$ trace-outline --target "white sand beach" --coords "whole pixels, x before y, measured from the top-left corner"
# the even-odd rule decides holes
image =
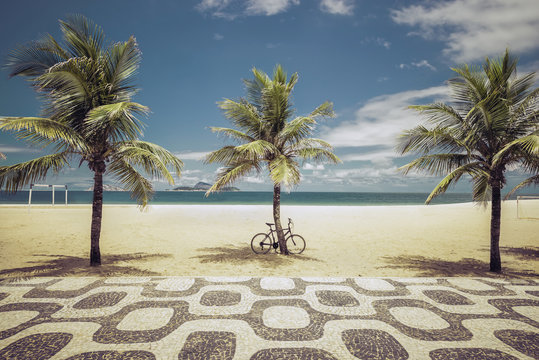
[[[207,205],[154,205],[141,213],[136,206],[105,205],[101,241],[102,267],[89,268],[91,205],[47,206],[0,206],[0,277],[17,277],[34,275],[67,276],[99,275],[254,276],[477,276],[488,276],[490,209],[469,203],[462,204],[419,206],[282,206],[283,225],[288,217],[294,218],[295,232],[304,236],[308,246],[302,255],[288,257],[276,254],[256,255],[249,249],[252,235],[268,230],[264,222],[272,222],[271,206]],[[515,276],[537,276],[539,269],[537,254],[539,243],[539,219],[517,219],[515,200],[503,203],[501,232],[502,264],[505,274]],[[538,209],[527,208],[537,216]]]

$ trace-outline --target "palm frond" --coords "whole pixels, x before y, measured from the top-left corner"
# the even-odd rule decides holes
[[[149,111],[148,107],[132,102],[120,102],[101,106],[92,109],[88,114],[86,120],[86,128],[89,137],[93,134],[103,134],[105,138],[110,138],[115,142],[120,141],[137,139],[142,133],[143,127],[143,123],[135,117],[135,114],[146,115]]]
[[[95,24],[87,18],[81,15],[73,15],[68,17],[67,21],[60,20],[60,24],[64,40],[72,57],[85,57],[93,59],[97,59],[102,55],[102,51],[104,39],[104,33],[101,27]]]
[[[83,152],[87,150],[85,140],[75,131],[69,127],[57,121],[45,118],[29,117],[0,117],[0,130],[7,131],[12,131],[17,138],[28,142],[33,145],[45,147],[56,142],[57,149],[67,150],[68,148],[76,151]]]
[[[449,172],[449,174],[445,176],[429,195],[425,203],[425,204],[429,204],[435,197],[446,192],[449,187],[455,183],[465,174],[473,174],[477,175],[482,174],[488,179],[488,173],[481,169],[481,164],[477,162],[465,164]]]
[[[50,96],[57,102],[66,103],[66,101],[84,101],[92,96],[92,92],[88,80],[88,75],[93,76],[98,70],[98,64],[89,58],[71,58],[57,63],[52,66],[44,73],[36,79],[36,85],[40,91],[48,91]]]
[[[335,117],[335,114],[333,110],[333,103],[328,101],[326,101],[315,109],[315,110],[311,112],[310,117],[315,117],[313,118],[322,117],[327,117],[331,118]]]
[[[109,84],[111,93],[118,97],[117,101],[128,101],[133,94],[135,90],[132,85],[133,77],[136,73],[141,59],[140,51],[135,39],[132,35],[127,42],[114,44],[105,54],[105,73],[106,79]]]
[[[277,156],[280,152],[275,146],[275,145],[267,141],[263,140],[256,140],[242,145],[236,146],[237,153],[246,159],[253,161],[261,159],[269,158],[271,156]]]
[[[314,117],[307,116],[309,117],[298,117],[287,123],[285,125],[283,129],[279,134],[279,138],[282,139],[281,141],[283,144],[290,141],[296,142],[303,138],[310,136],[314,130],[314,126],[316,123]]]
[[[49,155],[48,155],[25,162],[8,166],[0,166],[0,189],[4,187],[7,192],[16,192],[25,186],[38,181],[45,179],[47,174],[51,169],[54,173],[58,173],[62,168],[68,164],[67,158],[68,154],[65,152]]]
[[[252,137],[243,132],[233,129],[218,127],[211,127],[212,132],[218,133],[235,140],[241,142],[245,142],[254,141],[256,140]]]
[[[486,206],[488,201],[491,200],[492,189],[489,183],[490,175],[486,172],[482,170],[477,171],[473,171],[469,174],[472,176],[473,187],[472,188],[472,195],[473,201],[481,203],[484,206]]]
[[[397,141],[396,149],[398,153],[403,154],[411,152],[428,153],[434,150],[443,151],[448,151],[469,152],[466,143],[460,139],[460,134],[452,128],[439,126],[432,129],[429,129],[420,125],[410,130],[404,131],[399,137]]]
[[[212,193],[220,190],[224,187],[229,186],[233,184],[242,177],[248,174],[253,170],[260,171],[260,168],[258,163],[251,161],[239,161],[239,162],[231,164],[225,167],[218,173],[217,178],[215,182],[206,193],[206,196],[208,196]]]
[[[207,164],[218,163],[222,163],[226,165],[239,161],[241,157],[235,146],[226,146],[222,148],[212,152],[207,155],[203,161]]]
[[[436,154],[424,155],[399,168],[405,175],[414,169],[439,176],[463,166],[467,163],[471,163],[471,158],[465,154],[457,154],[447,153],[445,154]],[[483,164],[480,162],[472,162],[475,164]]]
[[[219,108],[223,111],[225,116],[229,119],[242,130],[253,137],[258,138],[262,127],[260,116],[255,106],[248,103],[244,100],[238,102],[228,99],[226,99],[218,103]]]
[[[319,147],[324,148],[328,150],[333,150],[333,149],[332,145],[325,141],[321,139],[313,138],[304,138],[293,144],[291,144],[288,148],[292,150],[296,150],[304,148],[315,147]]]
[[[316,162],[328,162],[332,163],[337,164],[342,162],[339,157],[335,155],[332,151],[324,148],[306,147],[297,150],[297,156],[305,160],[313,160]]]
[[[451,106],[443,103],[432,103],[434,104],[422,105],[415,105],[409,106],[409,108],[417,111],[426,118],[427,121],[436,125],[444,128],[460,124],[462,125],[466,125],[463,117],[461,113]]]
[[[54,65],[60,62],[67,60],[69,56],[61,47],[51,35],[48,35],[41,40],[31,42],[25,45],[19,46],[10,52],[8,56],[6,66],[10,71],[9,77],[18,76],[26,76],[32,78],[38,77],[47,71]]]
[[[127,141],[119,143],[117,150],[112,155],[113,158],[119,158],[133,166],[140,166],[145,172],[158,179],[165,178],[170,184],[174,184],[174,178],[167,168],[172,167],[179,177],[181,174],[181,170],[184,164],[177,157],[160,146],[150,143],[142,141]]]
[[[525,187],[532,185],[539,185],[539,174],[537,174],[526,179],[517,185],[511,190],[509,191],[505,197],[506,200],[518,190]]]
[[[287,186],[291,186],[295,185],[299,183],[301,179],[299,168],[299,164],[293,159],[283,155],[281,155],[269,162],[270,177],[274,184],[284,183]]]
[[[131,192],[131,197],[135,199],[140,206],[144,208],[151,199],[154,193],[152,184],[143,176],[130,164],[121,157],[115,157],[109,165],[107,171],[113,174],[124,187],[127,191]]]
[[[493,158],[493,164],[496,165],[503,161],[510,154],[515,152],[515,148],[524,153],[534,157],[539,157],[539,130],[529,135],[519,138],[509,143],[502,148]]]

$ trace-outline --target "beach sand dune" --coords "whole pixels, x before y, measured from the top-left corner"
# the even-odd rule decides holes
[[[215,205],[155,205],[141,213],[136,206],[120,205],[105,205],[101,241],[103,267],[89,268],[91,205],[55,206],[34,206],[29,210],[24,206],[0,206],[0,277],[92,275],[244,276],[318,276],[339,277],[362,276],[376,277],[395,276],[488,276],[490,209],[469,203],[463,204],[417,206],[282,206],[283,226],[288,216],[294,219],[295,232],[304,236],[308,246],[302,255],[288,257],[276,254],[256,255],[249,249],[252,235],[268,230],[264,222],[272,222],[271,206]],[[503,203],[501,234],[502,263],[506,276],[536,276],[539,272],[539,219],[517,219],[515,200]]]

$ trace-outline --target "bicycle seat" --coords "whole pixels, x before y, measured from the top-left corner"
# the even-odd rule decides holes
[[[271,226],[275,225],[272,223],[266,223],[266,225]]]

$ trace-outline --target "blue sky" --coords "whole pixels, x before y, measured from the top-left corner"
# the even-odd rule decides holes
[[[110,42],[127,40],[130,35],[135,35],[142,52],[142,61],[137,80],[140,91],[135,100],[151,109],[143,139],[162,145],[177,154],[185,163],[184,173],[176,184],[192,185],[199,181],[213,182],[217,166],[203,165],[199,158],[226,143],[209,130],[209,126],[230,126],[215,104],[224,98],[236,99],[245,94],[242,79],[251,77],[250,69],[256,67],[270,73],[278,62],[290,73],[299,72],[299,81],[295,88],[294,101],[298,115],[307,114],[326,99],[333,102],[337,117],[320,123],[316,136],[329,141],[343,161],[340,165],[304,163],[302,171],[303,180],[297,191],[363,191],[430,192],[439,179],[417,174],[402,176],[396,169],[411,158],[399,158],[393,150],[396,136],[402,131],[418,124],[422,120],[406,106],[448,100],[445,81],[454,76],[449,67],[464,63],[481,64],[485,56],[500,56],[507,46],[519,58],[520,72],[539,71],[539,0],[368,1],[364,0],[298,0],[84,1],[74,0],[34,1],[3,2],[0,17],[0,58],[3,64],[10,51],[18,45],[39,38],[47,32],[60,39],[58,20],[70,14],[83,14],[102,26]],[[0,74],[0,116],[38,116],[41,105],[29,84],[22,78],[9,79],[5,69]],[[16,141],[10,134],[0,133],[0,150],[8,156],[3,165],[31,159],[44,153]],[[48,183],[67,184],[73,189],[84,189],[91,185],[92,173],[74,163],[59,175],[47,178]],[[244,190],[271,190],[267,174],[254,174],[236,185]],[[524,176],[516,169],[510,169],[508,187],[517,183]],[[469,191],[472,185],[462,180],[455,191]],[[155,182],[157,190],[171,188],[167,183]]]

